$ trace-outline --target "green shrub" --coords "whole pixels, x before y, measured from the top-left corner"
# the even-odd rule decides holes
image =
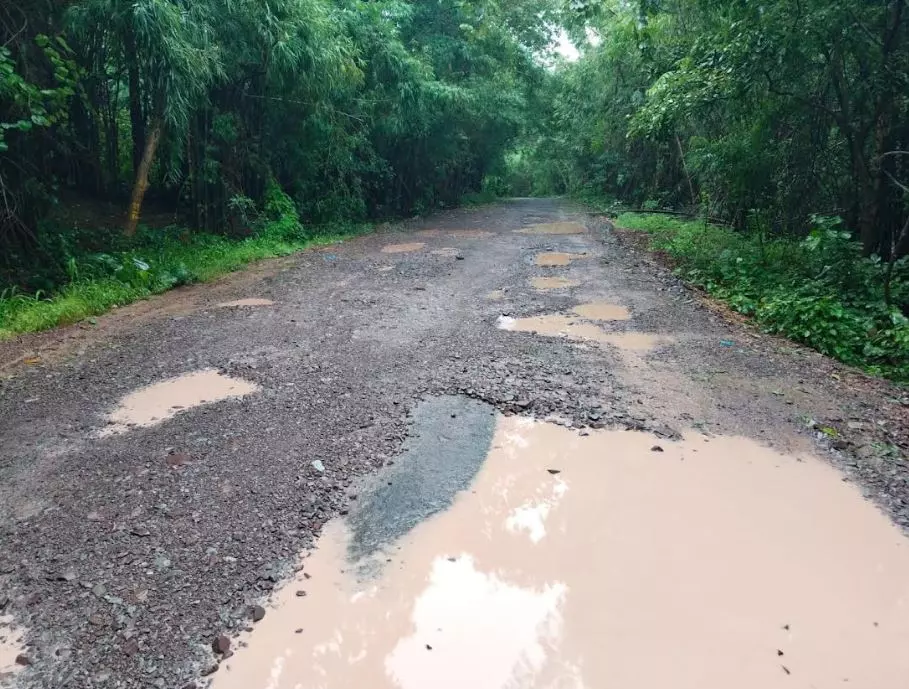
[[[683,278],[728,303],[735,310],[754,317],[766,331],[783,335],[842,361],[897,380],[909,382],[909,321],[903,313],[909,312],[909,265],[904,259],[894,266],[889,305],[885,299],[884,278],[886,268],[877,257],[865,258],[859,246],[836,218],[815,217],[810,234],[803,239],[769,236],[762,231],[737,232],[724,227],[654,214],[624,213],[617,218],[618,226],[648,232],[651,248],[667,253],[677,265],[676,272]]]

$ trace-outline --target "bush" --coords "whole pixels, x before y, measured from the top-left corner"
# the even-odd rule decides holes
[[[835,218],[815,217],[809,235],[802,239],[769,236],[761,230],[738,232],[699,221],[681,220],[661,215],[626,213],[617,218],[618,226],[648,232],[651,248],[665,252],[676,262],[678,275],[728,303],[735,310],[754,317],[767,332],[779,333],[842,361],[903,382],[909,382],[909,319],[903,314],[909,310],[909,266],[904,259],[894,266],[890,299],[887,304],[884,285],[885,267],[877,257],[863,258],[860,246]]]

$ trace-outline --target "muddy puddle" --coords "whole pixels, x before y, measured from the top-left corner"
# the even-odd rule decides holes
[[[555,267],[568,266],[573,260],[577,260],[585,257],[580,254],[575,254],[560,252],[544,252],[536,255],[534,261],[535,265],[542,267]]]
[[[124,397],[116,409],[107,417],[108,425],[99,435],[105,436],[127,432],[130,428],[152,426],[172,417],[185,410],[205,404],[244,396],[257,391],[259,387],[251,382],[227,376],[213,369],[205,369],[160,382],[138,390]]]
[[[409,243],[405,243],[387,245],[382,248],[382,253],[391,253],[389,254],[414,252],[422,250],[425,246],[425,243],[419,242],[413,242]]]
[[[275,304],[272,300],[261,298],[248,298],[225,302],[217,304],[217,308],[253,307],[258,307],[269,306]]]
[[[7,686],[6,681],[11,679],[14,674],[23,669],[22,665],[15,661],[20,655],[25,653],[24,641],[24,629],[14,627],[14,619],[9,615],[2,615],[0,619],[0,686]]]
[[[628,320],[632,317],[629,311],[626,307],[606,302],[594,302],[576,306],[572,310],[575,314],[591,320],[608,321],[621,321]]]
[[[531,279],[531,284],[535,289],[543,291],[570,288],[581,285],[579,281],[558,277],[536,277]]]
[[[672,339],[665,336],[634,332],[607,332],[595,323],[586,322],[578,317],[561,314],[548,314],[539,316],[520,318],[501,316],[496,323],[498,328],[514,332],[527,332],[546,337],[555,337],[578,341],[589,341],[613,346],[621,350],[644,352],[652,350],[659,346],[671,343]]]
[[[586,228],[583,224],[576,222],[554,222],[548,223],[535,224],[513,231],[519,234],[544,235],[571,235],[584,234],[587,232]]]
[[[374,557],[382,566],[364,578],[361,567],[348,561],[350,534],[341,522],[329,523],[299,578],[277,593],[275,605],[214,677],[213,689],[291,689],[369,687],[373,689],[578,689],[589,686],[652,689],[777,689],[842,686],[887,689],[904,686],[909,672],[909,553],[906,539],[836,471],[816,459],[780,455],[749,440],[690,434],[677,443],[634,432],[594,431],[582,437],[576,431],[519,417],[499,418],[486,460],[469,489],[458,494],[449,509],[423,522]]]

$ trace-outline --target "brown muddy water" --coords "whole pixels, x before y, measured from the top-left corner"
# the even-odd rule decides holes
[[[248,307],[252,307],[269,306],[275,304],[272,300],[261,298],[248,298],[225,302],[217,304],[217,308]]]
[[[625,332],[615,333],[606,331],[594,323],[585,322],[578,317],[561,314],[548,314],[539,316],[520,318],[501,316],[496,323],[500,329],[515,332],[527,332],[546,337],[558,337],[576,341],[590,341],[610,345],[623,350],[641,352],[650,351],[661,345],[671,343],[671,338],[665,336],[634,332]]]
[[[557,267],[568,266],[572,260],[583,258],[583,255],[560,252],[543,252],[536,255],[534,262],[538,267]]]
[[[2,615],[0,619],[0,686],[7,686],[6,681],[24,667],[16,663],[17,657],[26,651],[23,642],[25,633],[23,629],[15,627],[15,622],[11,615]]]
[[[213,689],[578,689],[597,686],[630,689],[766,689],[850,687],[888,689],[906,686],[909,664],[909,542],[835,470],[814,457],[784,456],[745,438],[687,435],[678,443],[631,431],[592,431],[586,436],[556,425],[511,416],[499,419],[489,456],[471,487],[458,495],[450,509],[424,522],[387,550],[388,560],[375,578],[357,578],[357,565],[346,560],[348,536],[342,522],[328,525],[299,577],[276,595],[273,608],[214,677]]]
[[[205,369],[160,382],[140,389],[124,397],[118,406],[107,418],[108,426],[101,431],[102,436],[127,432],[130,428],[152,426],[172,417],[185,410],[205,404],[244,396],[257,391],[259,387],[252,382],[227,376],[213,369]]]
[[[580,281],[557,277],[535,277],[531,279],[531,284],[535,289],[543,291],[560,289],[576,287],[580,285]]]
[[[535,224],[513,231],[516,233],[522,234],[545,235],[571,235],[584,234],[587,232],[586,228],[583,224],[576,222],[556,222],[552,223]]]
[[[387,245],[382,248],[382,253],[404,253],[420,251],[425,247],[425,243],[419,242],[413,242],[409,243],[405,243]]]
[[[601,321],[621,321],[628,320],[632,317],[629,311],[626,307],[606,302],[594,302],[577,306],[572,309],[574,313],[584,318]]]

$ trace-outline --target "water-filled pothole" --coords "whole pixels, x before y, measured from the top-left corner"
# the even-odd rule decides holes
[[[443,248],[432,250],[430,253],[433,255],[452,258],[459,256],[461,252],[458,248],[450,247],[443,247]]]
[[[384,246],[381,251],[384,253],[404,253],[420,251],[425,247],[425,243],[419,242],[412,242],[408,243],[394,244]]]
[[[584,234],[587,232],[586,228],[583,224],[576,222],[555,222],[551,223],[534,224],[514,231],[516,233],[522,234],[545,235],[569,235]]]
[[[24,668],[21,663],[17,663],[17,659],[23,656],[26,650],[24,644],[25,630],[20,627],[16,627],[14,618],[10,615],[1,615],[0,620],[0,686],[6,686],[5,681]]]
[[[584,257],[584,255],[561,252],[543,252],[536,255],[534,261],[535,265],[542,267],[557,267],[568,266],[573,261]]]
[[[252,307],[269,306],[275,304],[272,300],[261,298],[245,298],[247,299],[242,299],[220,303],[216,305],[219,308],[248,307]]]
[[[446,510],[386,547],[378,578],[357,579],[360,569],[345,558],[350,535],[340,522],[328,525],[299,577],[276,595],[275,606],[214,678],[213,689],[369,686],[374,689],[485,689],[617,686],[645,689],[786,689],[794,686],[902,687],[909,670],[909,615],[909,551],[905,538],[830,467],[815,459],[784,456],[744,438],[705,438],[694,433],[675,443],[637,432],[592,431],[585,437],[560,426],[512,417],[499,420],[488,459],[471,486]]]
[[[531,284],[535,289],[544,291],[576,287],[580,285],[580,281],[559,277],[535,277],[531,279]]]
[[[576,306],[572,310],[575,314],[591,320],[609,321],[624,320],[629,320],[632,316],[626,307],[606,302],[594,302]]]
[[[107,416],[108,424],[101,432],[102,436],[124,433],[133,427],[145,427],[155,425],[185,410],[205,404],[243,396],[256,392],[259,388],[255,383],[227,376],[213,369],[207,369],[187,374],[144,387],[124,397],[116,409]]]

